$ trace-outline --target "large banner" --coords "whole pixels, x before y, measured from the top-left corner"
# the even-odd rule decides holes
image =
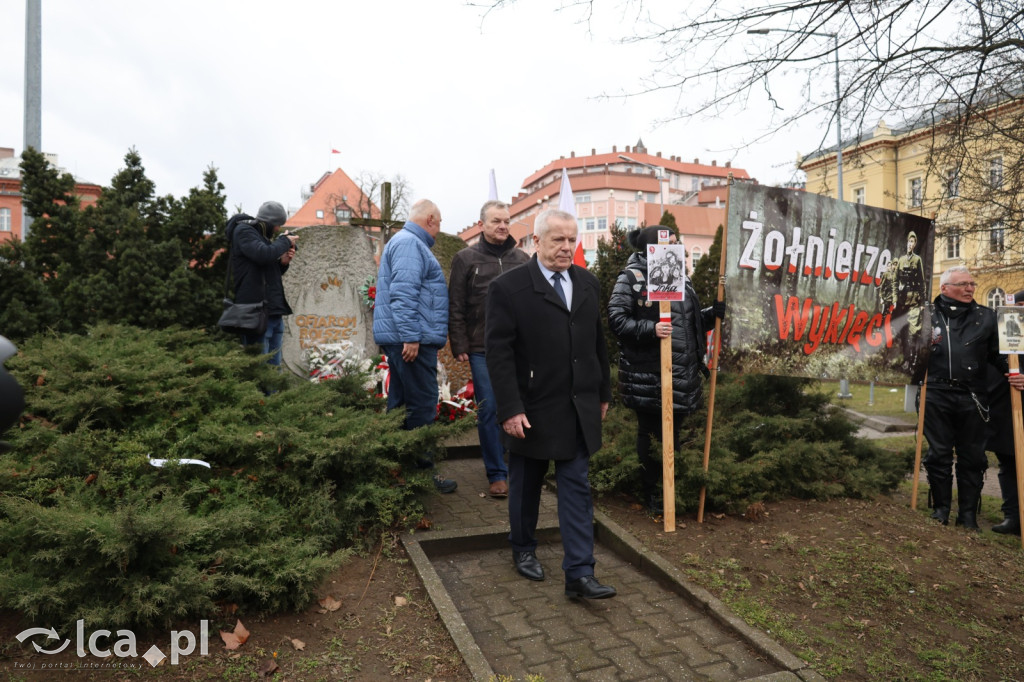
[[[736,182],[730,188],[728,206],[726,287],[729,310],[723,325],[722,368],[729,371],[900,383],[922,380],[926,364],[931,327],[928,312],[932,274],[933,224],[923,217],[844,202],[804,192]]]

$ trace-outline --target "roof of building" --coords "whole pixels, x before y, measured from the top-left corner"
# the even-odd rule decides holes
[[[731,173],[735,179],[751,179],[745,170],[738,168],[732,168],[730,163],[720,166],[714,161],[709,165],[700,163],[698,158],[691,163],[682,161],[679,157],[674,156],[667,158],[662,157],[659,152],[655,155],[648,154],[640,139],[636,148],[626,147],[621,154],[630,158],[634,163],[648,164],[678,173],[706,177],[720,177],[724,179]],[[593,153],[588,156],[576,156],[574,151],[568,158],[562,157],[551,162],[525,179],[522,186],[527,188],[547,175],[565,168],[568,170],[601,167],[606,165],[628,163],[626,159],[621,158],[617,148],[613,147],[610,153],[599,154]]]
[[[670,205],[665,207],[665,210],[674,216],[680,233],[684,235],[698,235],[714,237],[719,226],[724,224],[726,220],[726,212],[724,207],[718,208],[703,206],[688,206]],[[643,219],[647,226],[659,225],[661,217],[661,208],[659,204],[646,203]]]
[[[704,188],[699,191],[697,198],[697,204],[702,206],[718,204],[724,204],[728,195],[728,184],[723,184]]]
[[[311,186],[311,194],[300,209],[287,220],[284,227],[301,227],[326,224],[333,225],[338,222],[335,216],[335,209],[343,205],[350,207],[353,216],[358,216],[363,207],[369,205],[371,218],[380,218],[380,210],[362,191],[359,186],[339,167],[335,172],[327,172],[315,183]],[[317,210],[323,211],[322,217],[317,217]]]
[[[510,235],[519,242],[526,236],[532,233],[536,215],[526,216],[511,223],[509,229]],[[475,223],[461,231],[456,235],[468,244],[472,244],[477,241],[482,232],[482,225]]]

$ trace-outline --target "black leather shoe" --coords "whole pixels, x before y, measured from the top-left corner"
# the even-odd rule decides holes
[[[566,583],[565,590],[565,595],[570,598],[603,599],[613,597],[617,594],[616,589],[611,586],[603,585],[593,576],[584,576],[576,580]]]
[[[535,552],[513,552],[513,558],[515,567],[518,573],[529,580],[538,581],[543,581],[545,577],[543,567],[536,556]]]
[[[955,526],[961,526],[969,530],[976,531],[980,531],[977,521],[975,512],[972,508],[971,510],[961,511],[959,512],[955,521]]]
[[[1021,529],[1018,517],[1014,516],[1006,516],[1002,522],[992,527],[992,531],[1001,534],[1021,535]]]

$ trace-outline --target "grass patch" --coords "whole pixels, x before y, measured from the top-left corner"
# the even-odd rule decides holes
[[[839,381],[815,381],[822,393],[828,396],[831,403],[866,415],[895,417],[912,421],[916,420],[916,412],[906,412],[904,408],[905,386],[900,386],[874,384],[873,401],[870,383],[854,382],[849,382],[849,388],[850,398],[840,398]]]

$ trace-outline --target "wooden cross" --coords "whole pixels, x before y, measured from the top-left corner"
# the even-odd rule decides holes
[[[400,229],[404,224],[404,220],[394,220],[391,215],[391,182],[383,182],[381,188],[381,219],[352,217],[349,221],[351,225],[363,227],[378,228],[381,234],[381,242],[377,249],[378,255],[396,227]]]

